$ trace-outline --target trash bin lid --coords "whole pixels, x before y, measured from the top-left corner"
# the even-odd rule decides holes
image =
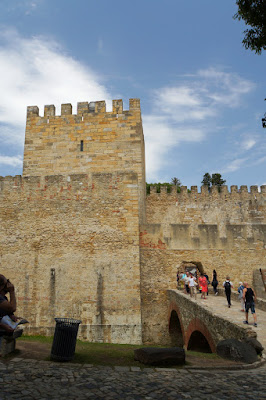
[[[81,324],[82,321],[80,320],[78,320],[70,318],[55,318],[56,323],[61,324],[63,324],[69,326],[77,325]]]

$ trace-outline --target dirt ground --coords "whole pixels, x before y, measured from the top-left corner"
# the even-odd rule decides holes
[[[51,344],[49,343],[30,342],[28,341],[18,340],[16,347],[16,351],[8,356],[7,360],[16,357],[27,359],[44,360],[49,360],[51,349]],[[219,358],[206,358],[202,356],[197,357],[197,356],[186,353],[186,358],[187,366],[198,367],[200,368],[205,367],[209,368],[224,367],[233,368],[241,364],[235,362]]]

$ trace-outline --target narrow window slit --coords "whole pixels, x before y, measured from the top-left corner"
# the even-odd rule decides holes
[[[83,140],[81,140],[80,145],[80,151],[83,151],[83,147],[84,143]]]

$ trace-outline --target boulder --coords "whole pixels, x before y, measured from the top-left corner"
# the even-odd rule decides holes
[[[243,342],[248,344],[253,347],[258,355],[261,355],[263,350],[264,350],[264,349],[261,343],[256,339],[251,337],[248,337],[244,339]]]
[[[255,349],[249,344],[238,341],[240,340],[234,339],[225,339],[227,340],[220,341],[217,346],[216,350],[218,355],[224,358],[235,361],[240,362],[251,364],[257,361],[257,354]]]
[[[178,347],[166,348],[158,348],[149,347],[145,348],[141,348],[134,350],[134,359],[144,364],[153,365],[161,365],[166,366],[181,365],[185,364],[185,353],[184,349]]]

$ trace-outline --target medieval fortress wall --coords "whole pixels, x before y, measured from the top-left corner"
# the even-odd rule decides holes
[[[89,340],[126,343],[130,341],[137,343],[141,343],[139,244],[139,206],[137,173],[97,173],[63,176],[31,177],[4,178],[0,184],[0,219],[1,223],[0,248],[1,272],[15,283],[18,297],[18,314],[24,316],[31,321],[30,328],[31,333],[51,334],[55,316],[78,318],[83,322],[81,333],[82,337]]]
[[[182,270],[184,262],[200,263],[211,279],[213,269],[217,270],[220,287],[228,274],[236,287],[240,280],[252,283],[254,270],[265,267],[266,231],[266,187],[262,186],[259,191],[257,186],[252,186],[249,192],[246,186],[237,187],[232,185],[229,192],[227,187],[223,187],[220,193],[214,187],[209,194],[207,187],[202,187],[199,193],[197,187],[192,187],[189,194],[186,187],[181,187],[181,194],[174,191],[167,193],[165,189],[158,193],[152,189],[146,200],[146,211],[147,219],[145,224],[141,224],[140,231],[142,299],[143,337],[144,342],[154,342],[168,344],[168,317],[167,288],[176,288],[175,274],[178,267]]]
[[[56,116],[54,106],[46,106],[43,117],[39,115],[38,107],[28,107],[23,170],[23,176],[0,178],[0,252],[1,272],[16,283],[19,307],[18,312],[31,321],[30,332],[35,333],[51,334],[55,316],[81,318],[81,337],[88,340],[118,343],[129,343],[154,342],[167,344],[167,300],[166,289],[176,288],[176,268],[186,262],[198,262],[210,276],[213,269],[217,270],[220,282],[228,272],[237,284],[238,279],[251,281],[253,270],[265,266],[266,228],[266,187],[251,187],[250,192],[245,186],[208,192],[204,186],[199,194],[196,187],[192,187],[189,194],[186,187],[181,188],[181,193],[155,193],[152,189],[150,195],[146,196],[144,143],[139,99],[130,99],[129,110],[125,111],[121,100],[114,100],[112,112],[106,112],[105,102],[78,103],[77,115],[72,115],[72,105],[62,104],[60,116]]]

